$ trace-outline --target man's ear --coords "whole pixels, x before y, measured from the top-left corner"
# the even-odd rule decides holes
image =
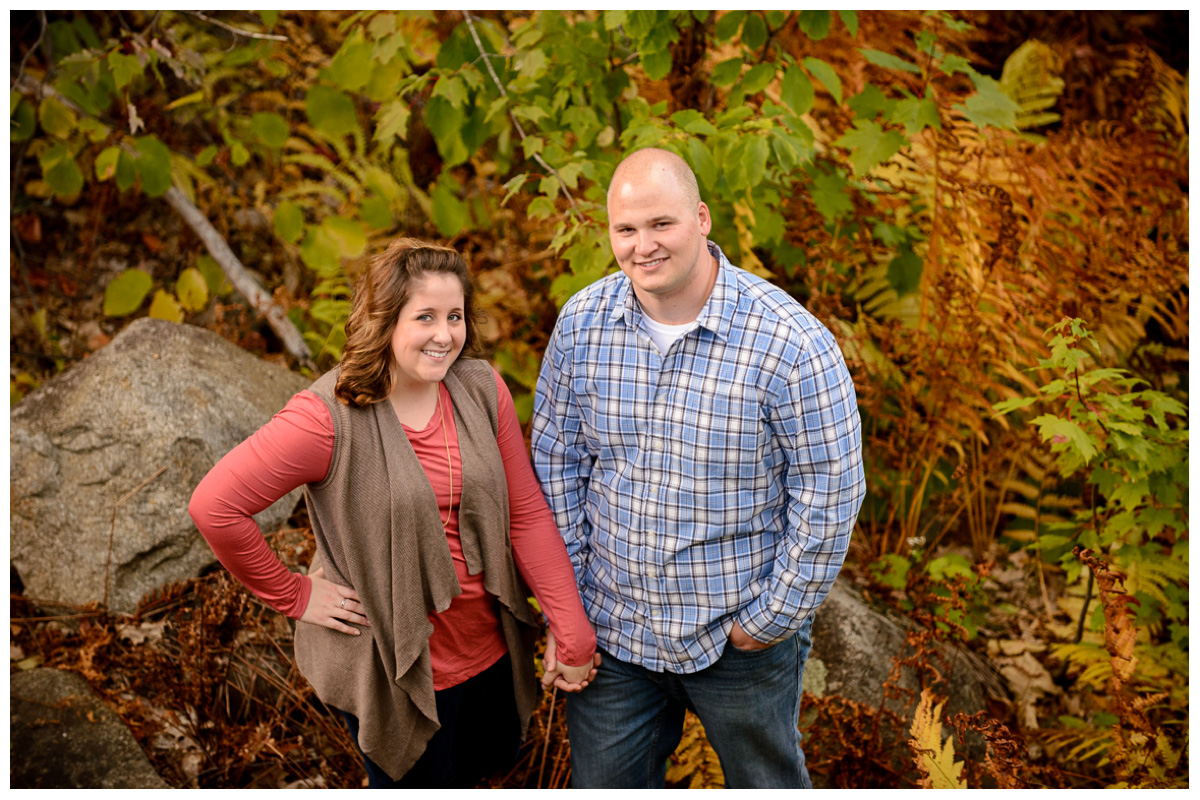
[[[703,235],[707,236],[712,227],[712,220],[710,212],[706,204],[701,201],[698,207],[698,216],[700,225],[700,229]]]

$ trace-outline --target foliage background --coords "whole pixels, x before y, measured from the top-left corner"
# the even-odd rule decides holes
[[[715,219],[713,236],[732,260],[786,287],[836,333],[851,367],[863,415],[869,487],[846,572],[932,632],[985,654],[1007,677],[1013,698],[959,728],[984,733],[992,749],[950,783],[1045,786],[1186,785],[1188,728],[1188,105],[1186,12],[291,12],[136,12],[13,12],[10,111],[10,392],[12,401],[107,343],[128,320],[144,313],[207,327],[265,357],[311,373],[337,362],[352,283],[371,252],[398,234],[440,239],[462,249],[477,274],[490,352],[527,420],[541,352],[564,299],[613,267],[604,227],[603,188],[622,154],[649,143],[674,149],[692,164]],[[70,624],[44,621],[14,590],[14,637],[35,662],[78,668],[119,705],[163,771],[179,785],[275,785],[317,775],[329,786],[358,780],[350,745],[281,661],[272,699],[231,704],[230,659],[190,649],[217,640],[238,660],[249,643],[269,650],[290,635],[229,582],[213,576],[149,599],[133,622],[86,609]],[[870,736],[812,743],[810,760],[832,785],[939,785],[920,756],[939,725],[931,698],[909,755],[872,749]],[[303,337],[300,355],[228,283],[226,258],[174,211],[194,206]],[[536,720],[540,738],[504,785],[561,785],[567,779],[561,717],[549,699]],[[721,778],[693,723],[670,775],[677,785],[711,785]],[[819,701],[823,721],[869,730],[882,711],[850,707]],[[276,540],[301,563],[309,541],[301,514]],[[118,626],[159,625],[170,634],[133,647]]]

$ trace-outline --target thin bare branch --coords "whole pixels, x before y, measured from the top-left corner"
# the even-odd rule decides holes
[[[201,12],[197,11],[183,11],[183,13],[190,15],[221,28],[237,36],[254,39],[259,39],[277,41],[289,41],[286,36],[253,32],[242,29],[208,16]]]
[[[235,288],[263,316],[284,345],[285,349],[304,366],[315,369],[307,343],[286,314],[286,310],[256,283],[224,239],[207,218],[187,197],[177,186],[171,186],[163,197],[191,227],[220,266]]]
[[[41,26],[38,38],[21,59],[16,75],[10,87],[10,91],[16,88],[17,83],[24,74],[24,69],[26,64],[32,53],[38,49],[44,38],[47,28],[47,19],[45,11],[41,10],[38,14]]]
[[[307,343],[286,314],[286,310],[255,282],[221,235],[183,192],[173,185],[162,198],[175,209],[199,237],[237,291],[243,295],[255,310],[265,318],[288,352],[304,367],[315,369]],[[16,85],[19,90],[31,93],[40,92],[54,97],[80,114],[88,115],[84,110],[54,89],[26,75],[19,78]]]
[[[507,99],[508,95],[492,65],[489,59],[494,55],[485,52],[483,43],[470,12],[463,10],[463,15],[486,68],[501,96]],[[558,171],[547,163],[540,154],[536,153],[532,155],[536,162],[558,179],[560,188],[574,210],[580,211],[573,196]],[[514,113],[510,110],[509,115],[523,143],[527,135]]]

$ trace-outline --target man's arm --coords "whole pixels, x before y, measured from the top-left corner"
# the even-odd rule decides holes
[[[784,477],[787,496],[787,526],[777,543],[773,571],[764,593],[737,615],[736,625],[758,643],[773,643],[789,636],[824,601],[841,567],[866,488],[862,464],[861,426],[852,380],[833,335],[821,330],[790,375],[768,421],[782,445],[788,464]]]
[[[594,457],[588,450],[584,435],[579,404],[571,387],[571,372],[573,364],[569,333],[564,331],[561,317],[548,345],[542,364],[536,390],[531,440],[533,466],[573,565],[578,579],[587,545],[588,527],[585,511],[586,494]]]

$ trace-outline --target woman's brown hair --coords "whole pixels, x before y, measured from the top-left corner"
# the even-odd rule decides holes
[[[393,240],[385,250],[372,258],[367,271],[360,279],[355,291],[352,311],[346,325],[346,339],[335,394],[341,402],[356,407],[363,407],[389,398],[394,385],[391,339],[401,309],[411,297],[414,285],[427,274],[448,274],[456,276],[462,286],[464,297],[465,342],[461,355],[475,354],[478,322],[474,305],[474,287],[466,263],[460,254],[451,248],[411,238]]]

